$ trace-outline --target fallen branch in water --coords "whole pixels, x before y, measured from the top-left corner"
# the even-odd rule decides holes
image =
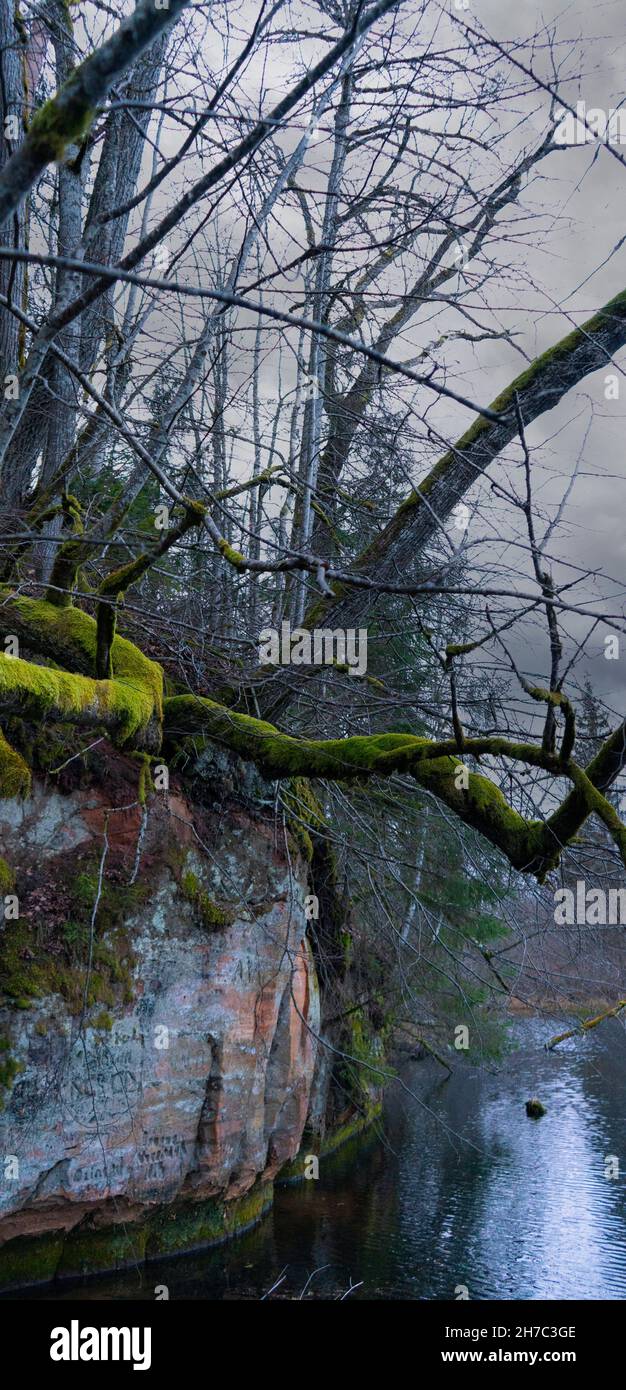
[[[552,1050],[563,1041],[572,1037],[590,1030],[594,1028],[607,1019],[618,1015],[620,1011],[626,1008],[626,1000],[620,1000],[615,1006],[607,1010],[601,1014],[593,1018],[585,1020],[576,1027],[560,1034],[556,1035],[545,1044],[545,1050]]]

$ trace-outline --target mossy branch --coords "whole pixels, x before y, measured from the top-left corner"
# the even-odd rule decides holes
[[[280,732],[273,724],[230,710],[210,700],[192,696],[177,696],[165,701],[165,735],[173,738],[195,734],[216,741],[256,765],[268,778],[318,777],[350,782],[399,772],[412,775],[418,784],[441,800],[466,824],[475,829],[500,850],[517,870],[534,874],[541,882],[558,861],[563,848],[593,811],[608,825],[626,864],[626,829],[594,782],[602,763],[592,763],[586,772],[535,745],[492,736],[464,740],[464,752],[471,756],[503,757],[551,772],[555,778],[568,777],[574,784],[573,802],[568,809],[569,833],[567,839],[557,840],[555,833],[556,815],[550,821],[527,821],[513,809],[490,777],[471,772],[458,760],[456,739],[435,742],[409,734],[364,735],[332,740],[309,740]]]
[[[594,784],[586,772],[571,761],[568,770],[570,777],[580,794],[584,799],[590,813],[594,812],[607,828],[620,854],[622,861],[626,866],[626,827],[621,820],[614,807]]]
[[[90,128],[98,105],[106,96],[112,85],[154,39],[177,19],[190,0],[168,0],[168,5],[156,7],[153,0],[139,0],[134,12],[123,21],[110,38],[75,68],[60,90],[35,113],[25,137],[6,164],[0,175],[0,226],[11,215],[48,164],[62,159],[68,145],[79,142]]]
[[[554,710],[560,710],[563,716],[565,725],[561,747],[558,755],[559,763],[563,766],[568,763],[574,748],[576,735],[575,711],[569,699],[562,691],[532,686],[520,677],[523,688],[530,697],[537,701],[546,703]],[[549,750],[544,739],[543,747],[545,752]]]
[[[97,627],[93,618],[78,608],[59,609],[44,599],[34,599],[16,594],[0,586],[0,637],[12,634],[17,635],[23,648],[40,656],[47,657],[68,670],[91,676],[95,675]],[[162,713],[163,674],[161,666],[149,659],[134,643],[116,635],[112,649],[113,675],[151,690],[155,716],[160,720]]]
[[[112,673],[112,648],[116,625],[116,605],[123,597],[129,588],[139,580],[155,562],[168,552],[190,529],[201,524],[206,513],[206,507],[200,502],[184,498],[184,517],[177,523],[168,529],[159,543],[151,547],[126,564],[110,572],[101,584],[98,592],[101,597],[97,610],[96,674],[99,679],[109,678]]]
[[[413,735],[392,733],[325,740],[302,739],[279,731],[270,723],[229,710],[211,700],[190,696],[176,696],[165,701],[165,735],[176,738],[194,733],[218,742],[254,764],[270,778],[318,777],[350,782],[399,772],[411,774],[418,783],[499,848],[516,868],[525,871],[534,870],[544,828],[542,822],[527,822],[509,806],[501,792],[488,777],[468,772],[457,759],[455,739],[436,743]],[[556,769],[556,759],[546,759],[541,750],[529,744],[516,744],[500,738],[466,739],[466,751],[471,754],[506,755],[534,765]]]
[[[19,633],[27,650],[63,665],[66,670],[51,669],[16,657],[0,656],[0,712],[17,713],[28,719],[50,719],[105,728],[118,743],[139,750],[159,748],[162,733],[172,741],[191,735],[215,741],[252,763],[271,779],[324,778],[347,782],[406,773],[499,849],[514,867],[542,880],[589,815],[595,812],[607,826],[626,864],[626,828],[603,794],[626,760],[625,728],[612,735],[586,770],[559,754],[546,752],[543,747],[494,735],[463,739],[463,753],[471,757],[507,758],[570,780],[574,789],[548,821],[527,821],[517,813],[489,777],[469,770],[459,759],[458,738],[435,741],[405,733],[387,733],[321,740],[306,739],[285,733],[266,721],[234,711],[210,699],[189,695],[162,699],[163,671],[132,643],[116,635],[111,646],[111,678],[93,679],[97,653],[97,623],[78,608],[59,609],[43,600],[35,600],[0,591],[0,634]],[[115,587],[120,581],[119,572],[108,580]],[[16,769],[17,780],[24,779],[24,769]]]
[[[72,592],[75,586],[79,567],[87,557],[87,550],[81,546],[79,539],[83,534],[82,508],[80,502],[70,494],[64,491],[60,507],[65,522],[71,529],[74,537],[59,547],[52,568],[50,584],[46,597],[49,602],[60,607],[70,606],[72,599]]]
[[[158,746],[159,737],[154,722],[154,704],[151,691],[145,684],[123,678],[97,681],[85,676],[36,665],[18,658],[0,654],[0,715],[16,715],[33,722],[48,720],[105,728],[121,745],[130,742],[135,746],[148,745]]]
[[[626,764],[626,723],[622,723],[608,738],[584,771],[586,781],[573,779],[574,785],[559,807],[546,819],[544,830],[546,856],[550,857],[550,841],[552,846],[552,855],[559,857],[562,847],[570,843],[593,808],[590,804],[590,792],[585,782],[590,782],[593,788],[603,793],[609,789]]]
[[[0,709],[39,719],[45,718],[103,727],[120,742],[155,749],[160,745],[162,715],[163,669],[148,658],[131,642],[116,635],[111,646],[111,679],[94,680],[97,652],[97,625],[93,618],[76,608],[58,608],[44,600],[34,600],[0,590],[0,635],[17,635],[22,649],[51,660],[66,669],[52,670],[15,657],[0,656]]]
[[[518,432],[516,404],[522,409],[526,426],[557,405],[564,395],[588,374],[600,368],[626,343],[626,289],[605,304],[595,315],[536,358],[524,372],[517,376],[436,463],[424,480],[409,494],[377,537],[351,564],[351,573],[380,582],[403,571],[410,558],[422,552],[463,497]],[[314,601],[304,620],[303,626],[358,626],[377,590],[353,590],[337,582],[333,585],[334,597]]]
[[[552,1037],[544,1046],[547,1051],[554,1050],[561,1042],[582,1034],[593,1029],[606,1020],[617,1016],[626,1006],[626,1000],[619,1000],[617,1004],[592,1018],[584,1020],[577,1026]]]

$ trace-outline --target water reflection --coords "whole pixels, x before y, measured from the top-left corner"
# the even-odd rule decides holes
[[[472,1071],[461,1063],[447,1082],[433,1062],[409,1064],[402,1078],[423,1104],[401,1094],[390,1095],[382,1133],[353,1145],[323,1165],[321,1179],[278,1191],[275,1208],[262,1225],[234,1244],[84,1284],[63,1286],[54,1297],[152,1298],[155,1284],[167,1283],[172,1298],[259,1298],[284,1273],[284,1280],[272,1297],[297,1297],[316,1270],[305,1297],[337,1298],[355,1282],[361,1285],[351,1298],[452,1299],[464,1284],[472,1299],[616,1299],[626,1297],[626,1133],[625,1118],[626,1034],[618,1021],[546,1055],[542,1043],[554,1030],[550,1022],[531,1020],[516,1025],[523,1044],[520,1051],[489,1072]],[[539,1122],[526,1118],[524,1102],[537,1093],[549,1111]],[[613,1182],[604,1175],[607,1155],[617,1155],[623,1175]]]
[[[453,1298],[455,1285],[466,1284],[472,1298],[619,1298],[626,1295],[626,1209],[623,1177],[615,1182],[605,1178],[606,1155],[615,1154],[626,1173],[624,1098],[626,1039],[620,1024],[549,1055],[540,1048],[551,1027],[535,1021],[523,1025],[526,1041],[523,1052],[510,1060],[498,1075],[456,1076],[428,1102],[469,1144],[457,1144],[438,1133],[433,1121],[408,1123],[399,1169],[401,1199],[400,1228],[423,1260],[422,1276],[410,1289],[400,1275],[400,1296]],[[540,1122],[525,1118],[524,1100],[537,1091],[549,1112]]]

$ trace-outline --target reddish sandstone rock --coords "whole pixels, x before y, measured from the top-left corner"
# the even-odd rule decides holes
[[[15,1160],[0,1188],[0,1245],[17,1235],[70,1228],[105,1211],[109,1220],[136,1221],[152,1204],[216,1196],[230,1200],[273,1176],[298,1150],[307,1113],[319,1027],[318,991],[303,911],[305,871],[277,847],[272,826],[239,805],[220,811],[192,807],[182,794],[151,798],[147,825],[136,795],[137,768],[129,766],[114,788],[79,788],[64,796],[39,785],[28,802],[0,802],[0,851],[15,870],[25,941],[32,941],[33,970],[43,934],[51,963],[65,962],[62,922],[72,900],[72,878],[99,865],[107,833],[104,871],[120,893],[127,890],[142,833],[138,895],[123,916],[122,937],[127,958],[118,984],[113,966],[106,1009],[94,1003],[81,1018],[86,952],[77,955],[78,1004],[52,989],[21,1001],[27,1008],[0,999],[0,1037],[17,1069],[1,1093],[5,1107],[0,1113],[0,1153]],[[96,943],[114,954],[120,939],[119,914],[110,929],[102,912],[96,918]]]

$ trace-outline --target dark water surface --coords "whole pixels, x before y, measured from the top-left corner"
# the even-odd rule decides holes
[[[620,1299],[626,1296],[626,1031],[616,1020],[548,1055],[542,1043],[564,1025],[535,1019],[514,1025],[520,1050],[485,1072],[459,1064],[449,1081],[435,1062],[409,1063],[401,1075],[419,1101],[394,1086],[379,1131],[322,1163],[320,1179],[277,1190],[275,1206],[259,1227],[227,1246],[80,1284],[63,1285],[52,1297],[154,1298],[155,1285],[166,1284],[171,1296],[202,1299],[259,1298],[284,1274],[284,1280],[271,1297],[299,1297],[312,1275],[305,1297],[339,1298],[354,1283],[361,1284],[349,1297],[372,1299],[455,1299],[458,1285],[466,1285],[471,1299]],[[526,1118],[525,1100],[537,1094],[549,1111],[539,1122]],[[604,1175],[607,1154],[619,1158],[621,1174],[615,1182]]]

